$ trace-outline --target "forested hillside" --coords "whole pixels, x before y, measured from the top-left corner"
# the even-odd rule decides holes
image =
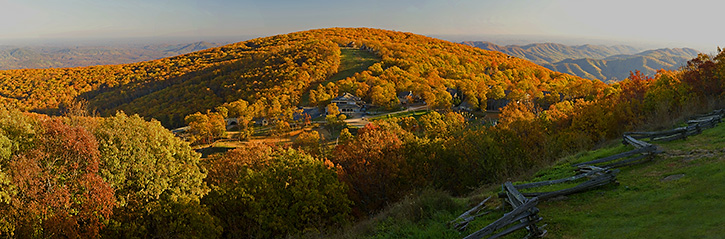
[[[564,74],[554,72],[522,59],[512,58],[500,53],[482,50],[415,34],[364,28],[336,28],[307,31],[256,39],[169,58],[132,64],[73,68],[0,71],[0,101],[25,110],[52,113],[62,111],[64,107],[78,100],[87,100],[90,106],[104,115],[109,115],[118,110],[158,119],[168,127],[181,126],[185,116],[197,112],[202,112],[232,102],[241,100],[254,107],[243,114],[276,118],[292,115],[304,93],[310,90],[310,104],[323,106],[326,101],[344,92],[356,94],[368,102],[384,107],[391,107],[397,104],[396,92],[412,91],[434,107],[449,108],[451,103],[447,88],[457,88],[473,108],[485,108],[486,99],[540,97],[543,91],[558,92],[569,98],[583,97],[595,91],[602,84]],[[320,84],[337,72],[340,63],[341,47],[363,48],[379,56],[381,60],[362,72],[342,80]]]
[[[22,47],[6,46],[0,46],[0,70],[19,69],[53,68],[76,67],[99,65],[108,65],[133,63],[143,61],[159,59],[220,46],[219,44],[207,42],[194,42],[196,43],[176,44],[134,45],[100,46],[76,46],[72,47],[50,46],[26,46]]]
[[[334,237],[337,231],[354,234],[348,238],[396,238],[419,234],[431,228],[441,233],[426,237],[461,236],[458,232],[442,225],[457,203],[445,194],[462,197],[485,185],[520,176],[534,168],[554,162],[562,156],[593,147],[635,129],[669,127],[681,117],[723,105],[725,51],[715,56],[699,55],[679,71],[660,71],[652,78],[635,71],[624,81],[606,84],[551,71],[527,61],[484,50],[407,33],[370,29],[321,29],[257,39],[170,58],[126,65],[36,70],[1,71],[0,138],[0,237],[81,238],[237,238]],[[163,128],[158,121],[145,119],[148,115],[173,123],[175,117],[210,117],[223,118],[224,113],[246,119],[263,114],[283,122],[301,101],[302,95],[308,91],[310,104],[325,105],[330,98],[349,91],[381,107],[394,103],[395,92],[407,89],[421,96],[431,109],[420,116],[384,117],[358,129],[329,127],[340,137],[324,139],[317,131],[302,132],[291,144],[246,142],[231,150],[202,158],[189,144]],[[470,104],[483,108],[485,99],[507,97],[512,100],[502,110],[497,124],[487,124],[470,113],[452,112],[450,88],[457,88]],[[351,54],[351,48],[372,52],[379,58],[367,54],[358,61],[362,66],[379,60],[351,77],[336,78],[342,56]],[[75,102],[83,98],[107,117],[89,117]],[[350,230],[345,226],[378,216],[392,215],[383,221],[368,221],[366,230]],[[442,218],[432,226],[412,232],[403,230],[432,217]],[[391,204],[408,209],[402,213],[378,214]],[[32,113],[27,110],[65,113],[61,117]],[[416,196],[427,190],[428,198]]]
[[[589,79],[614,82],[623,80],[628,77],[631,71],[639,71],[648,76],[652,76],[660,69],[675,70],[684,65],[686,61],[697,56],[699,51],[688,48],[660,49],[639,52],[636,48],[625,46],[598,46],[592,45],[572,46],[550,43],[533,44],[522,46],[513,45],[501,46],[486,42],[463,42],[462,44],[470,45],[484,49],[497,51],[532,61],[554,71],[570,74]]]

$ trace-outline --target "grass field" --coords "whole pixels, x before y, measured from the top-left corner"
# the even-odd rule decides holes
[[[347,78],[352,76],[356,73],[361,72],[366,70],[375,63],[381,61],[381,58],[371,52],[354,48],[341,48],[341,57],[340,66],[337,73],[324,82],[323,83],[333,82]]]
[[[707,130],[703,134],[683,140],[666,143],[656,143],[666,151],[652,162],[623,169],[618,178],[619,185],[610,185],[595,191],[570,196],[565,200],[541,203],[539,207],[550,232],[549,238],[721,238],[725,231],[725,176],[725,162],[723,152],[725,148],[725,123],[713,129]]]
[[[374,120],[385,119],[393,118],[412,117],[418,118],[418,117],[426,114],[430,112],[431,111],[425,110],[413,110],[409,111],[404,111],[396,113],[390,114],[385,114],[377,116],[370,117],[370,120]]]
[[[546,224],[547,238],[722,238],[725,233],[725,123],[684,140],[665,143],[654,142],[665,151],[647,163],[622,168],[618,176],[618,184],[610,184],[590,191],[539,203],[540,215],[543,219],[539,226]],[[462,198],[453,198],[442,192],[428,190],[415,194],[391,207],[376,217],[351,228],[345,233],[333,237],[342,238],[462,238],[484,227],[502,216],[504,211],[496,210],[473,221],[465,232],[459,233],[447,227],[446,222],[453,219],[489,195],[494,195],[500,191],[500,185],[490,185],[481,189],[473,196]],[[632,146],[626,146],[614,141],[609,146],[562,159],[555,165],[539,171],[526,181],[540,181],[560,178],[573,175],[571,164],[587,161],[630,150]],[[505,238],[524,238],[526,231],[518,231]],[[500,205],[500,200],[491,200],[490,209]],[[557,185],[542,190],[556,190]]]
[[[381,61],[381,58],[370,52],[354,48],[341,48],[341,56],[340,65],[338,69],[338,72],[320,84],[326,84],[329,82],[335,82],[352,76],[356,73],[361,72],[366,70],[375,63]],[[309,105],[309,92],[305,92],[301,99],[301,105]],[[315,89],[318,85],[313,85],[310,89]]]

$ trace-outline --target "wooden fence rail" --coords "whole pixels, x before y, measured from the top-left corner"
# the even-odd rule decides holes
[[[504,214],[504,216],[480,230],[473,233],[464,238],[467,239],[478,239],[493,234],[496,230],[505,229],[502,231],[487,238],[496,238],[501,237],[523,228],[527,228],[529,231],[529,235],[533,237],[543,237],[547,231],[535,224],[543,219],[537,215],[539,211],[535,206],[538,204],[539,199],[535,197],[530,199],[527,198],[516,189],[511,182],[507,182],[502,186],[506,201],[514,208],[511,212]]]
[[[725,109],[719,109],[703,114],[697,115],[690,117],[690,119],[694,119],[707,117],[711,116],[718,115],[721,117],[725,117]]]
[[[657,151],[656,146],[650,144],[650,145],[642,148],[638,148],[633,150],[617,154],[602,158],[586,162],[579,163],[572,165],[576,167],[586,165],[593,165],[602,163],[609,162],[637,155],[648,155]]]
[[[479,239],[491,234],[495,231],[503,228],[513,223],[530,216],[531,212],[539,202],[538,198],[532,198],[525,203],[508,213],[504,214],[504,216],[482,229],[471,234],[463,239]],[[521,224],[514,230],[509,232],[509,233],[521,228],[527,226],[527,224]],[[488,238],[497,238],[493,236],[499,237],[504,235],[498,235],[502,233],[500,233]],[[538,208],[537,210],[533,210],[538,213]]]
[[[619,172],[619,170],[615,169],[613,170],[605,170],[599,175],[573,187],[555,191],[547,192],[523,193],[524,196],[531,197],[537,197],[542,200],[544,200],[560,196],[568,195],[581,192],[587,191],[592,189],[598,187],[611,183],[616,182],[616,176]]]
[[[657,141],[672,141],[701,133],[703,129],[715,127],[725,116],[725,109],[720,109],[694,118],[687,121],[688,126],[676,128],[671,130],[654,132],[627,132],[623,134],[623,143],[632,145],[636,148],[629,151],[582,163],[574,164],[580,174],[566,178],[515,185],[510,182],[505,182],[502,186],[502,192],[498,196],[512,206],[513,210],[489,225],[469,235],[464,239],[476,239],[491,235],[487,238],[497,238],[511,233],[517,230],[525,228],[530,232],[527,237],[543,237],[547,232],[540,227],[535,224],[543,219],[538,216],[539,209],[535,207],[539,201],[589,190],[593,188],[616,182],[616,176],[620,171],[613,168],[631,165],[645,162],[651,159],[653,155],[660,153],[656,145],[640,140],[648,138],[650,142]],[[450,222],[456,229],[464,230],[470,221],[483,214],[472,215],[480,210],[489,197],[478,205]],[[575,181],[584,178],[590,179],[575,186],[557,191],[522,193],[519,190]],[[496,234],[492,234],[499,229],[505,229]]]
[[[479,213],[485,207],[485,203],[493,197],[490,196],[484,200],[471,209],[467,211],[462,214],[457,218],[448,222],[448,225],[454,228],[459,231],[465,230],[470,222],[472,221],[477,217],[490,213],[490,211]]]
[[[717,110],[710,113],[687,121],[688,126],[676,128],[672,130],[653,132],[626,132],[623,134],[636,139],[642,139],[649,138],[650,141],[671,141],[680,139],[684,139],[688,136],[699,134],[704,129],[715,127],[719,123],[721,123],[725,110]]]

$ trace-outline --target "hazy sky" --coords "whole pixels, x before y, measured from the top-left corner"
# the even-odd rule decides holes
[[[329,0],[270,0],[248,1],[217,0],[0,0],[0,44],[13,39],[104,38],[192,37],[201,39],[220,36],[266,36],[310,29],[333,27],[369,27],[403,31],[446,38],[446,35],[508,35],[512,38],[530,36],[600,40],[618,40],[623,43],[655,42],[664,46],[693,47],[702,50],[713,49],[725,39],[725,31],[719,30],[725,1],[690,0],[686,1],[600,0],[462,0],[440,1],[418,0],[367,0],[351,1]]]

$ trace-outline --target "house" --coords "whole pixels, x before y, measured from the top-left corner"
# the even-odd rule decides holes
[[[415,100],[415,96],[414,96],[412,91],[404,91],[397,94],[397,97],[401,104],[406,105],[404,104],[413,103]]]
[[[341,113],[348,114],[360,114],[364,112],[365,106],[364,108],[365,102],[361,98],[349,93],[344,93],[344,94],[335,98],[331,100],[331,103],[335,103]]]
[[[322,111],[317,107],[299,107],[298,109],[301,111],[294,113],[293,118],[294,121],[304,121],[309,115],[309,119],[312,119],[317,118],[323,115]]]

